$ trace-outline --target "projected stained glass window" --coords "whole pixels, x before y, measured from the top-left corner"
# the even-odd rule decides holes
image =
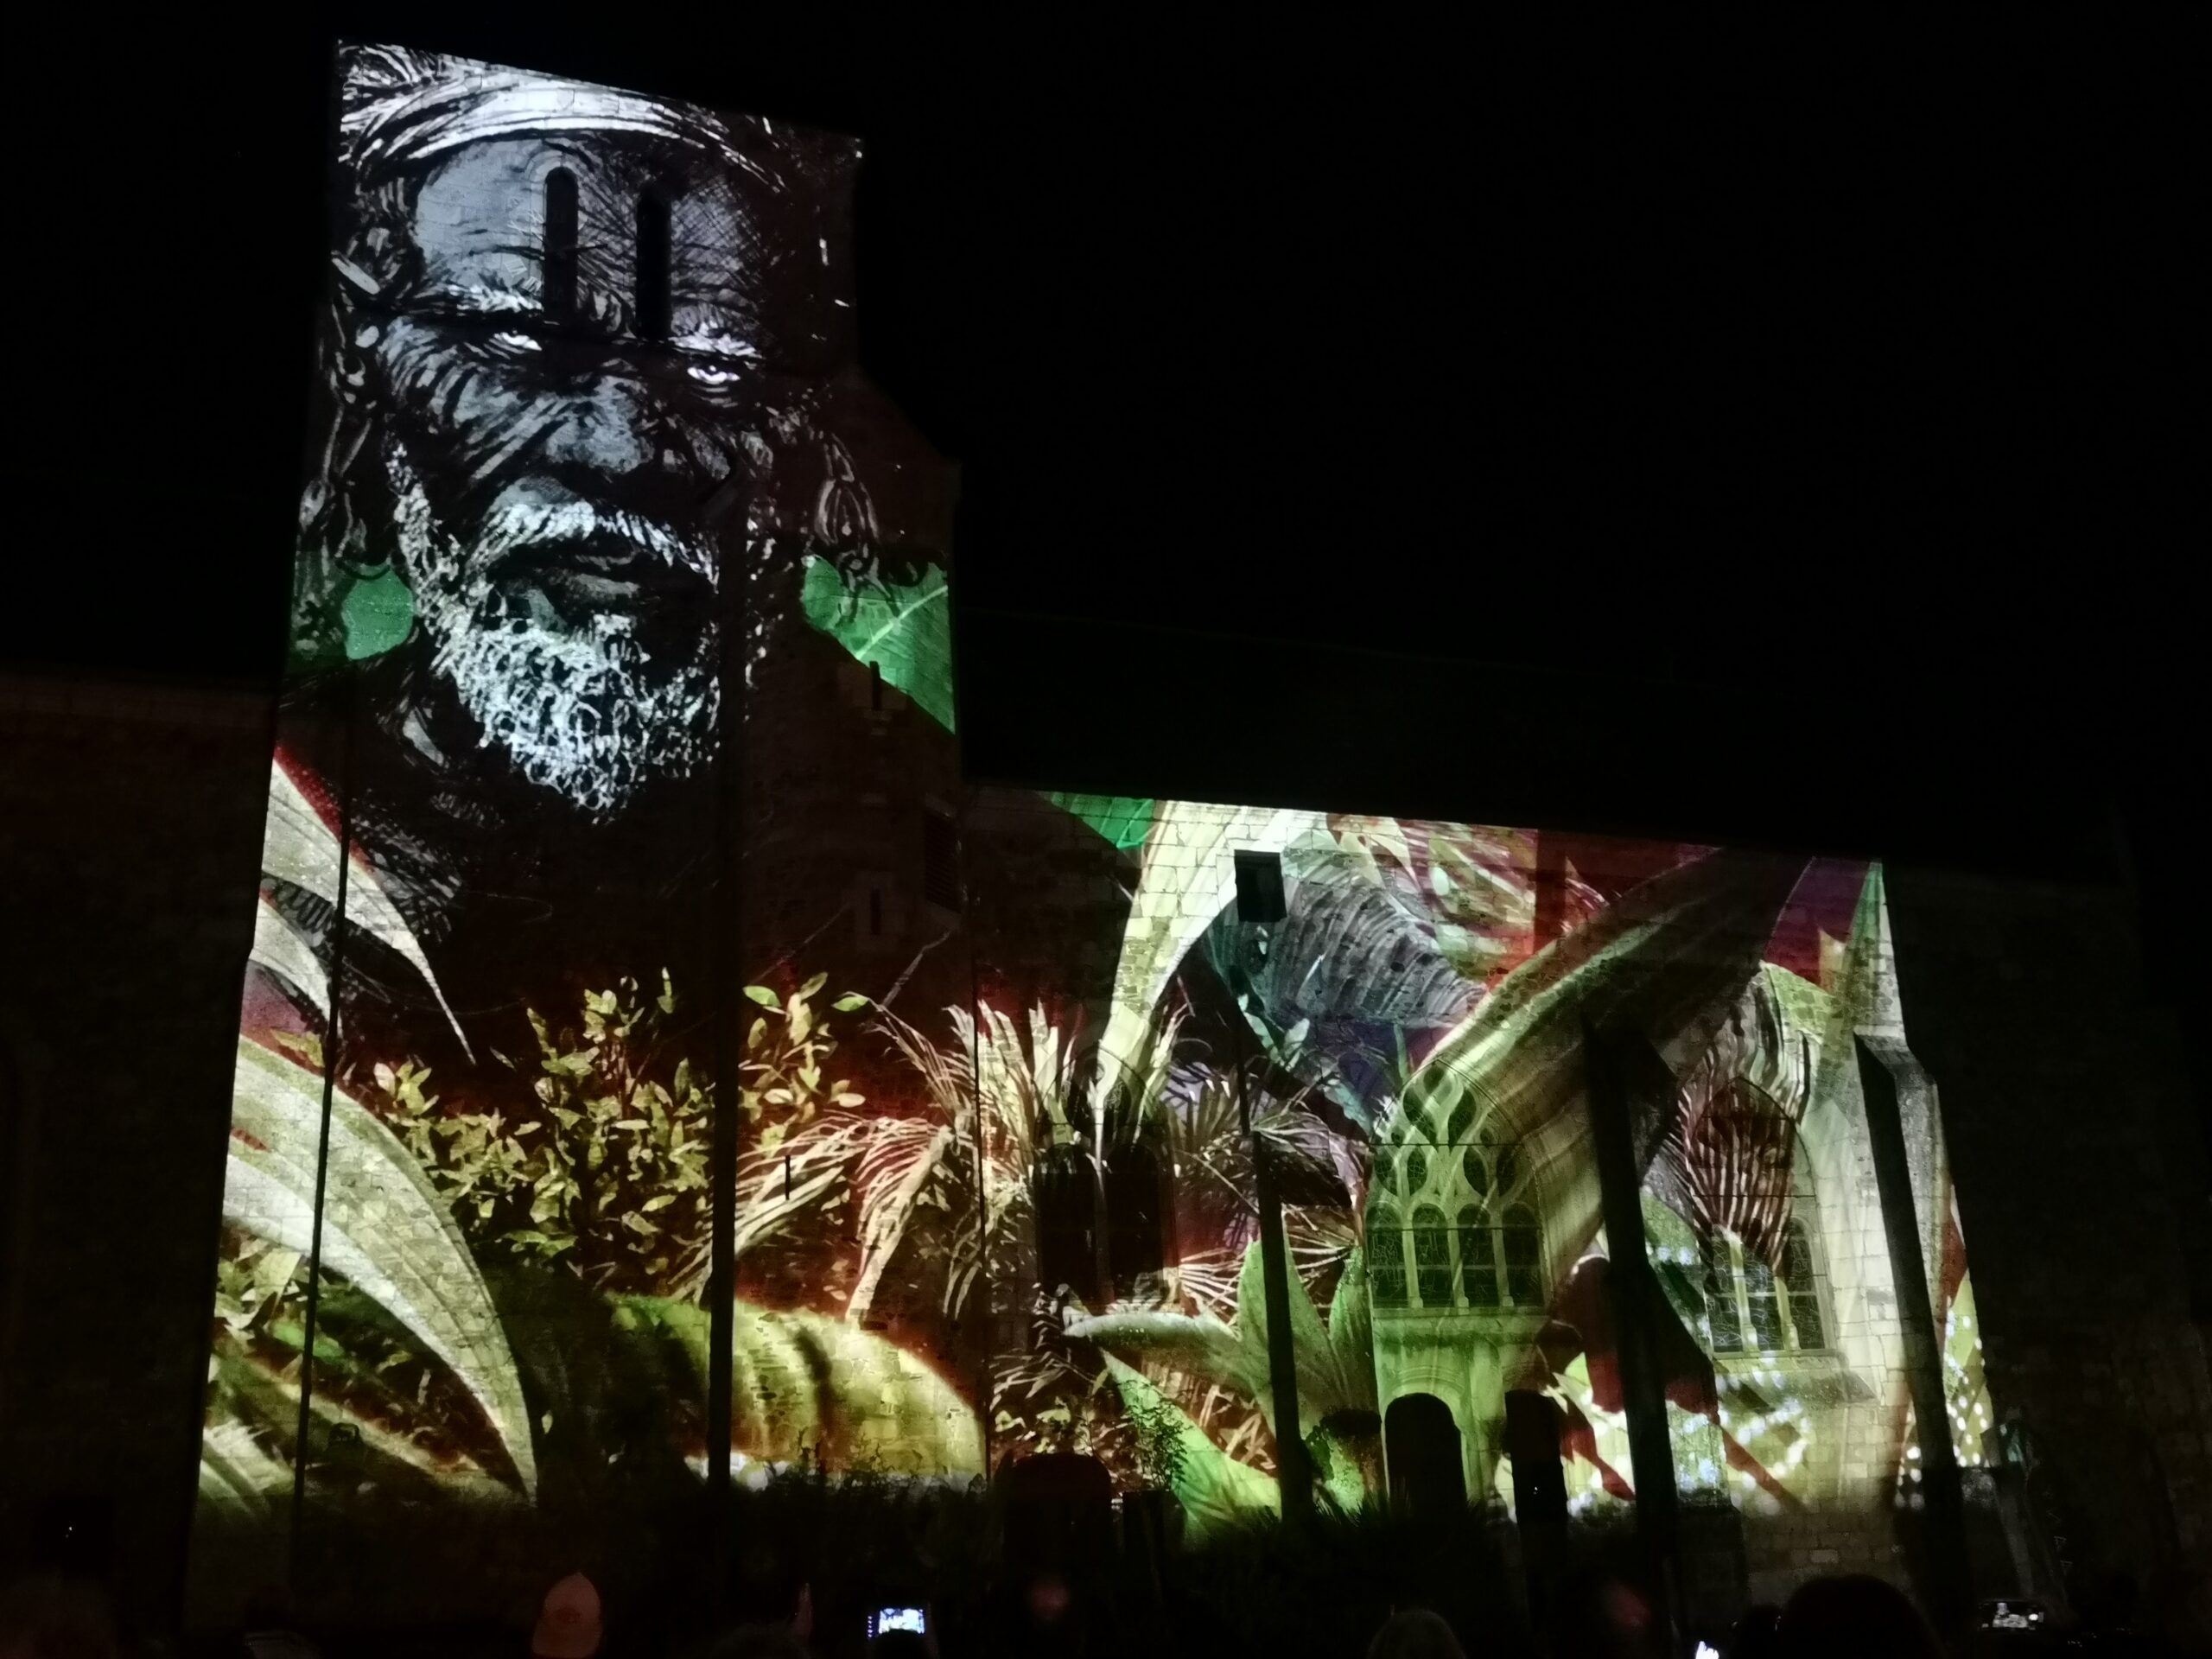
[[[1441,1211],[1426,1206],[1414,1216],[1413,1236],[1421,1306],[1432,1308],[1449,1307],[1453,1304],[1451,1234]]]
[[[1784,1227],[1782,1274],[1787,1294],[1795,1345],[1816,1350],[1826,1344],[1825,1325],[1813,1271],[1811,1250],[1802,1223],[1794,1219]]]
[[[1377,1306],[1401,1307],[1407,1305],[1403,1233],[1394,1213],[1378,1210],[1371,1216],[1368,1236],[1368,1268],[1372,1300]]]
[[[1481,1206],[1471,1206],[1459,1211],[1458,1225],[1461,1291],[1465,1303],[1470,1308],[1495,1308],[1500,1305],[1497,1252],[1489,1213]]]

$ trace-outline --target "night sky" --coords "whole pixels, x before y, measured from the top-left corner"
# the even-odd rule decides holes
[[[2186,430],[2176,414],[2183,104],[2143,43],[2124,69],[2077,41],[1800,40],[1767,56],[1452,34],[1187,35],[1179,28],[922,29],[808,7],[803,28],[758,25],[753,7],[626,9],[594,29],[553,8],[304,8],[283,24],[83,22],[14,112],[30,194],[17,196],[15,364],[31,429],[18,454],[9,658],[105,673],[266,684],[278,667],[320,253],[328,39],[341,29],[666,92],[862,136],[859,298],[866,368],[964,474],[956,609],[963,741],[976,775],[1147,795],[1243,797],[1707,841],[1753,841],[2082,880],[2182,883],[2178,818],[2198,698],[2202,516],[2185,539],[2167,495]]]

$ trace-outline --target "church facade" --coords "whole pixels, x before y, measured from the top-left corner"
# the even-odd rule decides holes
[[[1878,865],[1313,808],[1130,798],[971,785],[960,770],[949,603],[951,474],[858,375],[849,316],[850,143],[622,92],[396,48],[341,53],[337,209],[293,628],[238,1042],[201,1458],[200,1558],[210,1581],[321,1516],[391,1513],[418,1538],[537,1536],[546,1516],[671,1514],[716,1484],[830,1475],[968,1484],[1042,1451],[1096,1457],[1122,1491],[1172,1491],[1193,1544],[1282,1510],[1487,1513],[1531,1554],[1573,1529],[1624,1522],[1658,1482],[1687,1533],[1720,1519],[1739,1594],[1776,1595],[1814,1569],[1903,1573],[1914,1516],[1988,1509],[2002,1458],[1935,1084],[1916,1058]]]

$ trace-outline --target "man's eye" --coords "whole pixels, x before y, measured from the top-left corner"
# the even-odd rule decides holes
[[[723,388],[734,383],[740,378],[737,371],[718,364],[702,363],[690,364],[686,372],[697,384],[712,388]]]
[[[493,345],[509,351],[536,353],[542,349],[541,342],[531,335],[516,331],[500,331],[491,337]]]

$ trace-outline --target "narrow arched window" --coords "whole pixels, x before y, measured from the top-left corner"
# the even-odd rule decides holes
[[[1426,1205],[1414,1213],[1413,1232],[1420,1304],[1427,1308],[1446,1308],[1453,1306],[1451,1234],[1442,1211]]]
[[[541,284],[541,307],[548,321],[563,324],[574,319],[576,308],[578,256],[578,190],[575,175],[566,168],[556,168],[548,174],[544,181]]]
[[[1407,1280],[1402,1230],[1395,1213],[1389,1209],[1377,1209],[1372,1214],[1366,1235],[1367,1266],[1371,1304],[1379,1308],[1403,1308],[1407,1300]]]
[[[1496,1247],[1489,1213],[1484,1207],[1472,1205],[1461,1209],[1458,1217],[1460,1287],[1468,1307],[1492,1311],[1500,1305]]]
[[[1129,1146],[1116,1150],[1109,1160],[1105,1179],[1109,1259],[1117,1295],[1136,1295],[1145,1276],[1160,1274],[1164,1264],[1161,1184],[1158,1160],[1142,1146]]]
[[[1826,1345],[1824,1322],[1814,1274],[1811,1248],[1802,1222],[1793,1219],[1786,1225],[1783,1235],[1783,1276],[1796,1347],[1815,1350]]]
[[[1541,1308],[1544,1300],[1541,1261],[1543,1236],[1535,1209],[1525,1204],[1514,1205],[1506,1211],[1501,1235],[1507,1293],[1514,1306],[1525,1311]]]
[[[1036,1218],[1040,1286],[1050,1294],[1065,1287],[1087,1306],[1096,1303],[1098,1288],[1095,1197],[1092,1160],[1080,1147],[1064,1146],[1049,1148],[1037,1161],[1032,1178],[1032,1197]]]
[[[1732,1242],[1717,1232],[1707,1236],[1705,1244],[1706,1268],[1706,1299],[1714,1352],[1739,1352],[1743,1346],[1742,1323],[1738,1311]]]
[[[640,195],[637,207],[633,310],[637,334],[648,340],[664,340],[670,333],[672,317],[672,270],[671,222],[669,205],[658,191],[649,190]]]

